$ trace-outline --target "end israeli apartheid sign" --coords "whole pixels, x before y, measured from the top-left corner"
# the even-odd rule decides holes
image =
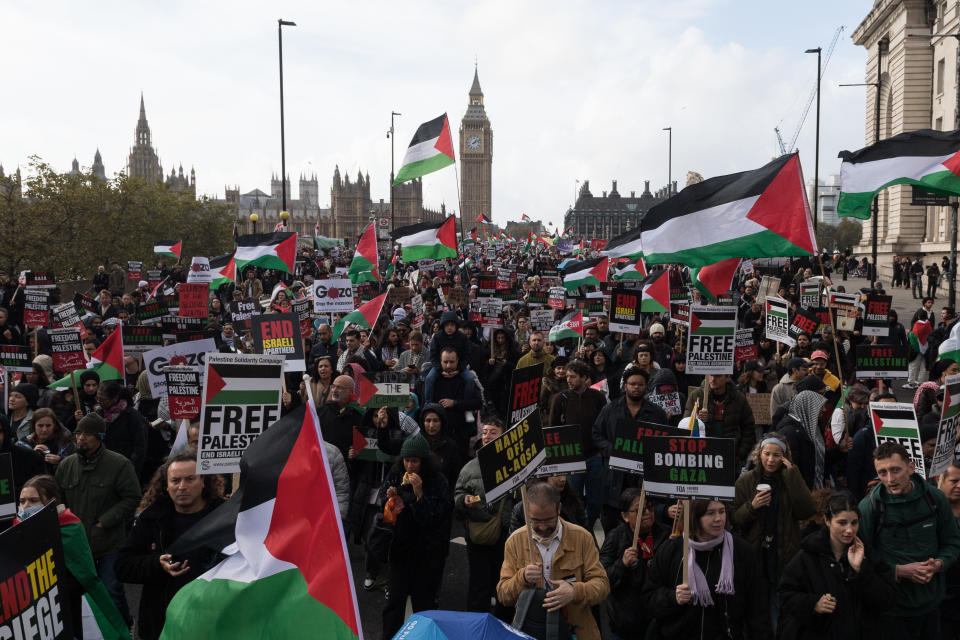
[[[201,420],[198,447],[198,474],[239,473],[241,455],[261,433],[280,418],[281,377],[284,363],[284,356],[239,354],[209,353],[206,357],[204,384],[202,394]]]
[[[257,316],[251,319],[254,352],[258,354],[283,356],[285,360],[284,371],[302,371],[306,369],[304,354],[303,341],[300,330],[300,321],[296,314],[290,313]]]
[[[495,440],[480,448],[477,453],[486,500],[488,504],[495,502],[521,484],[544,462],[546,455],[543,445],[539,412],[535,411],[509,429]]]
[[[643,453],[644,485],[647,495],[678,499],[692,498],[725,501],[734,499],[737,474],[735,457],[736,449],[735,439],[716,438],[669,437],[654,437],[646,439]]]
[[[938,476],[947,470],[953,463],[956,455],[958,427],[960,423],[960,375],[946,376],[944,398],[936,444],[930,467],[927,471],[927,477]]]
[[[641,297],[641,292],[636,290],[628,290],[617,286],[612,292],[611,303],[611,311],[609,319],[609,330],[613,332],[619,332],[633,334],[639,334],[642,326]]]
[[[912,403],[896,403],[870,402],[870,411],[872,423],[876,436],[877,445],[887,442],[895,442],[905,447],[919,474],[925,476],[925,464],[914,407]]]
[[[908,368],[909,346],[875,345],[863,344],[856,347],[856,367],[857,377],[866,379],[873,378],[908,378]]]
[[[510,423],[515,425],[532,413],[536,411],[540,397],[541,385],[544,372],[544,363],[537,364],[521,368],[514,369],[511,376],[510,399]]]
[[[890,331],[889,318],[889,314],[892,304],[892,296],[887,296],[875,294],[869,294],[866,299],[865,310],[863,317],[862,328],[862,335],[867,336],[888,336]]]
[[[786,300],[773,296],[767,296],[765,301],[766,313],[766,320],[765,329],[766,337],[771,340],[792,347],[796,345],[795,340],[790,336],[789,329],[790,325],[789,312],[789,307]]]
[[[687,372],[693,374],[732,374],[734,369],[735,338],[737,309],[733,307],[719,307],[693,304],[690,310],[690,328],[687,341]]]
[[[536,471],[535,475],[539,477],[563,474],[579,473],[586,471],[586,465],[582,442],[580,424],[542,427],[543,444],[546,455],[545,461]]]
[[[667,426],[648,423],[641,424],[625,418],[618,421],[615,428],[613,447],[609,460],[609,468],[644,475],[643,459],[644,443],[648,438],[669,436],[682,437],[689,437],[689,431]]]

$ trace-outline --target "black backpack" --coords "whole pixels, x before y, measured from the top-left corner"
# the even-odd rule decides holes
[[[927,503],[930,513],[921,515],[911,520],[901,523],[897,523],[892,526],[909,527],[932,518],[936,520],[938,516],[938,505],[932,495],[929,484],[924,480],[924,490],[923,494],[924,498]],[[885,503],[877,498],[878,491],[870,491],[871,506],[877,515],[873,528],[873,537],[875,543],[880,529],[886,525],[886,514]]]

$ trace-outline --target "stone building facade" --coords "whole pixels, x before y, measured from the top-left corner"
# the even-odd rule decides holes
[[[196,179],[194,168],[190,168],[189,178],[184,176],[182,163],[177,171],[172,170],[169,176],[165,177],[158,155],[153,146],[150,128],[146,117],[144,99],[141,94],[140,112],[135,132],[135,144],[130,150],[127,165],[127,175],[134,178],[138,178],[151,182],[165,182],[174,190],[188,193],[191,197],[196,198]],[[97,161],[99,157],[99,150],[95,157],[94,171],[97,171]],[[103,166],[101,161],[99,169],[103,174]]]
[[[590,184],[588,179],[582,183],[574,206],[566,211],[564,218],[564,230],[572,229],[574,237],[589,239],[610,239],[621,233],[636,228],[642,217],[650,208],[666,199],[670,191],[665,187],[653,194],[650,190],[650,181],[644,181],[644,191],[638,196],[635,191],[630,191],[628,196],[624,196],[619,193],[616,180],[612,181],[611,191],[602,191],[601,196],[595,196],[590,190]],[[675,185],[672,191],[676,193]]]

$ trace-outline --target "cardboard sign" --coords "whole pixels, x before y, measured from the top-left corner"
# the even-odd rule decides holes
[[[804,309],[819,307],[821,299],[820,281],[814,281],[812,282],[800,282],[800,307]]]
[[[548,331],[552,328],[554,320],[554,309],[550,308],[544,309],[531,309],[530,314],[530,322],[533,329],[544,331]]]
[[[672,499],[707,499],[721,501],[728,501],[734,499],[734,487],[738,472],[736,465],[736,440],[723,438],[653,437],[646,440],[643,454],[644,472],[644,486],[648,496],[657,496]]]
[[[393,407],[406,409],[410,402],[411,383],[409,374],[403,371],[385,370],[387,371],[366,372],[362,375],[374,386],[365,393],[373,393],[368,399],[359,401],[362,407],[366,409],[385,407]],[[361,384],[357,386],[359,396],[366,385]]]
[[[230,306],[231,310],[231,319],[234,324],[245,329],[250,329],[250,319],[255,315],[259,315],[256,302],[248,302],[232,301]]]
[[[856,367],[857,377],[867,379],[904,378],[908,378],[908,368],[909,346],[874,345],[862,344],[856,346]]]
[[[562,287],[551,287],[549,290],[549,296],[547,301],[547,305],[552,308],[558,310],[563,310],[565,307],[566,289]]]
[[[169,406],[169,414],[171,419],[177,420],[186,419],[191,420],[200,416],[201,406],[201,368],[196,366],[167,366],[163,370]]]
[[[163,316],[168,315],[170,311],[169,301],[165,298],[155,298],[147,302],[138,304],[136,311],[137,318],[140,320],[141,324],[158,324]]]
[[[937,441],[930,467],[927,471],[927,477],[937,476],[941,474],[952,465],[956,455],[958,427],[960,423],[960,374],[945,377],[945,391],[937,437]]]
[[[25,288],[24,294],[23,323],[29,327],[35,327],[46,326],[50,323],[49,290],[40,288]]]
[[[760,425],[770,425],[772,421],[770,410],[771,393],[744,393],[745,396],[753,412],[755,424]]]
[[[674,436],[681,437],[690,436],[688,431],[667,426],[648,423],[641,424],[625,418],[618,421],[615,428],[613,448],[609,460],[609,468],[644,475],[643,454],[645,441],[652,437]]]
[[[527,417],[515,424],[495,440],[480,448],[477,453],[485,495],[486,503],[492,504],[520,485],[544,462],[546,455],[543,444],[539,412],[533,412]]]
[[[7,372],[24,373],[30,373],[33,371],[32,366],[32,353],[30,347],[23,345],[14,345],[0,345],[0,364],[5,368]]]
[[[83,325],[74,303],[72,302],[67,302],[55,306],[51,308],[51,314],[52,324],[54,328],[76,327],[79,331]],[[81,336],[87,332],[85,330],[81,330]]]
[[[732,374],[734,369],[734,357],[737,311],[736,307],[721,307],[692,304],[690,315],[690,329],[687,339],[687,372],[693,374]]]
[[[889,314],[892,304],[892,296],[887,296],[875,294],[868,294],[866,299],[865,310],[863,317],[862,328],[862,335],[867,336],[888,336],[890,329],[888,322]]]
[[[646,396],[647,400],[664,410],[668,418],[672,418],[681,415],[683,410],[680,400],[680,394],[676,390],[664,393],[656,392],[652,386]]]
[[[52,289],[56,287],[54,273],[49,271],[27,271],[25,274],[25,288],[35,288]]]
[[[830,291],[830,306],[833,308],[835,328],[839,331],[852,331],[855,329],[857,314],[859,303],[859,295],[855,294],[839,293]]]
[[[734,358],[735,362],[738,366],[745,361],[756,360],[759,354],[757,346],[754,341],[754,334],[753,329],[738,329],[735,334],[735,343]]]
[[[349,313],[355,309],[350,279],[329,279],[327,280],[316,280],[313,285],[314,311],[318,313]]]
[[[131,325],[125,322],[121,327],[124,350],[125,353],[142,353],[163,346],[163,331],[160,327],[154,326]]]
[[[805,333],[812,337],[816,334],[820,326],[820,319],[816,314],[806,309],[798,309],[791,319],[789,328],[790,336],[794,341],[801,333]]]
[[[543,441],[546,458],[543,464],[535,471],[537,477],[586,472],[586,464],[583,451],[580,424],[542,427]]]
[[[212,275],[208,257],[194,256],[192,260],[187,276],[187,284],[210,284],[212,280]]]
[[[253,318],[251,324],[254,353],[258,354],[283,356],[285,360],[284,371],[305,371],[306,367],[304,357],[303,340],[301,336],[299,318],[293,313],[261,315]]]
[[[763,276],[761,280],[760,289],[757,293],[757,299],[762,305],[768,298],[777,298],[778,295],[780,279],[778,277],[768,276]]]
[[[85,315],[90,314],[95,315],[99,315],[97,307],[97,303],[92,296],[82,294],[78,292],[74,295],[73,302],[80,312],[81,312]]]
[[[71,328],[52,329],[48,330],[47,334],[51,342],[51,355],[53,362],[54,371],[65,373],[76,370],[86,368],[86,360],[84,355],[79,329]]]
[[[216,344],[214,338],[205,338],[201,340],[179,343],[164,347],[152,349],[143,354],[144,367],[147,372],[152,397],[157,398],[162,397],[166,391],[166,384],[162,369],[168,366],[183,365],[204,367],[207,352],[216,352]]]
[[[484,298],[481,302],[481,326],[484,328],[499,328],[504,326],[504,321],[501,315],[503,310],[503,300],[496,298]]]
[[[208,316],[208,304],[207,306],[209,283],[184,283],[179,286],[179,316],[189,318],[201,318],[206,319]]]
[[[240,458],[249,445],[266,429],[280,418],[281,378],[285,361],[281,355],[264,355],[210,353],[206,357],[197,460],[197,474],[230,473],[239,472]]]
[[[790,325],[789,314],[789,307],[786,300],[773,296],[767,296],[765,300],[766,316],[765,333],[767,338],[773,341],[779,342],[793,348],[796,344],[795,339],[790,336],[789,329]],[[764,281],[768,280],[765,276]]]
[[[0,533],[0,547],[3,551],[3,562],[0,566],[0,584],[4,585],[3,615],[0,624],[0,637],[15,639],[68,640],[75,637],[72,625],[71,600],[66,586],[69,579],[64,556],[56,505],[52,503],[21,523]]]
[[[609,330],[613,332],[619,332],[639,335],[643,324],[641,308],[641,292],[634,290],[629,290],[618,286],[611,293],[611,306],[609,322]]]
[[[689,327],[689,321],[691,300],[670,301],[670,321],[680,326]]]
[[[13,518],[17,514],[18,495],[17,488],[14,484],[14,479],[12,465],[12,457],[10,453],[0,453],[0,521]]]
[[[511,377],[509,415],[511,424],[517,424],[532,413],[536,411],[540,397],[542,380],[544,373],[544,362],[529,366],[513,369]]]
[[[174,334],[188,332],[202,332],[207,324],[207,318],[172,316],[163,316],[160,321],[160,329],[165,333]]]
[[[870,412],[872,423],[876,436],[877,445],[890,441],[898,443],[905,447],[919,474],[925,476],[924,460],[915,411],[912,403],[898,403],[870,402]]]
[[[411,308],[412,320],[411,327],[414,329],[422,329],[424,322],[424,317],[425,307],[422,295],[418,294],[411,299]]]

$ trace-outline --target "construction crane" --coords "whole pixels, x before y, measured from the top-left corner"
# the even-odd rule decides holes
[[[774,128],[776,135],[781,155],[792,152],[796,150],[796,142],[816,95],[818,83],[823,77],[826,71],[828,64],[844,26],[840,25],[835,32],[831,42],[825,53],[820,70],[820,78],[814,83],[795,130],[787,145],[784,144],[779,126]]]

